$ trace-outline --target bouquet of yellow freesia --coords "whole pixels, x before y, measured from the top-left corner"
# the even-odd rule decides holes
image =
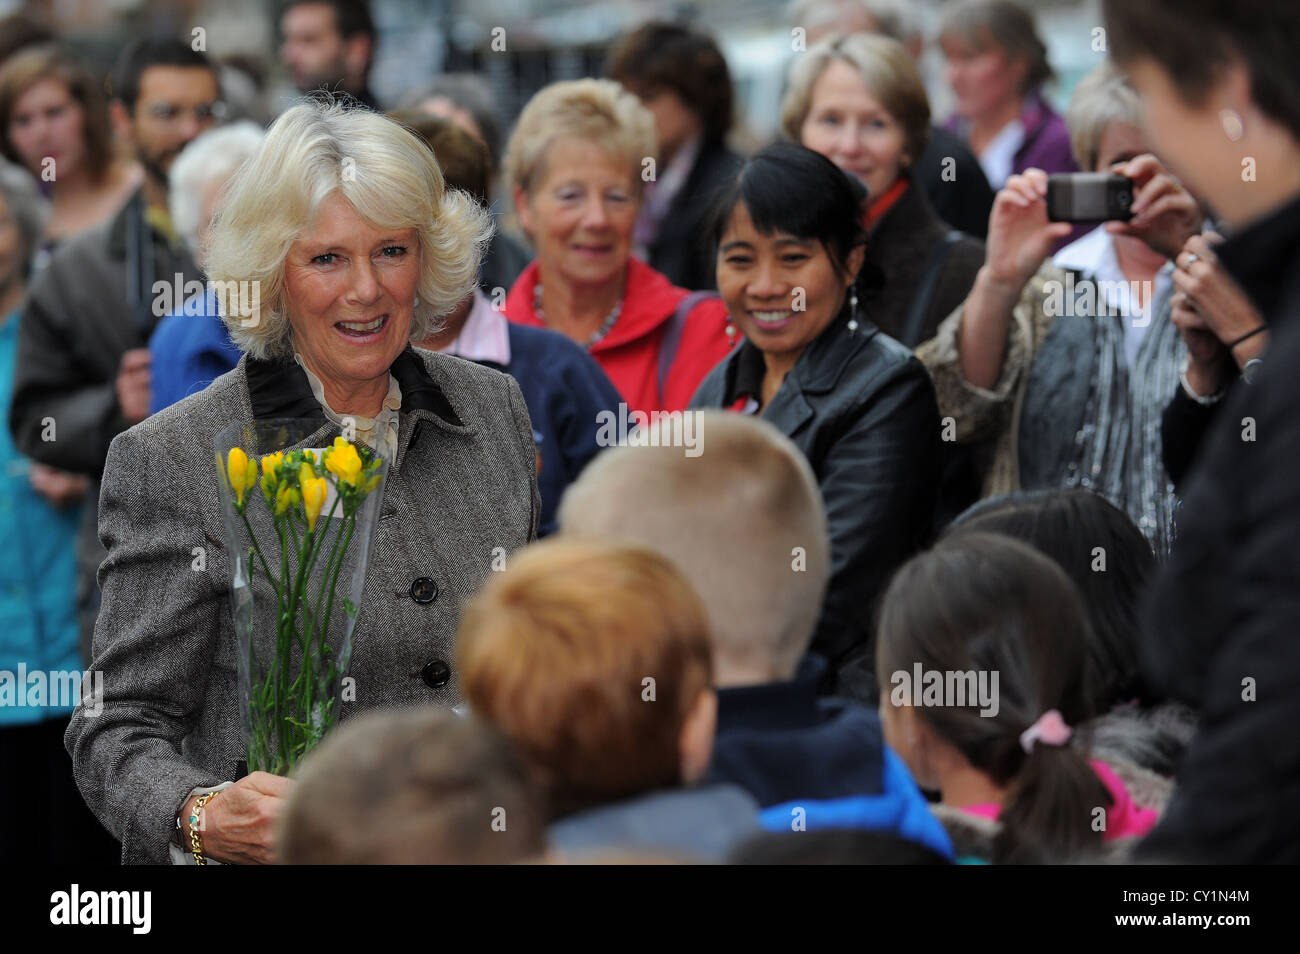
[[[246,648],[246,685],[243,711],[249,729],[248,770],[287,775],[337,721],[338,684],[348,660],[352,624],[359,609],[346,593],[340,601],[346,620],[341,621],[335,615],[338,580],[368,498],[382,483],[382,459],[365,445],[357,446],[340,436],[324,451],[302,448],[263,455],[258,462],[237,444],[219,462],[228,492],[227,534],[240,540],[234,552],[236,625],[241,629],[241,648]],[[252,586],[259,572],[275,597],[274,648],[268,654],[252,633]],[[354,586],[351,588],[359,600],[365,545],[361,556],[352,560]],[[253,514],[266,536],[274,540],[259,540],[250,512],[264,500],[266,514]],[[331,644],[332,632],[346,644],[340,647]],[[269,516],[272,534],[266,534],[266,521]]]

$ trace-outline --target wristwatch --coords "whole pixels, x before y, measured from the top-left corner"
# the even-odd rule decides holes
[[[1249,384],[1253,383],[1260,367],[1263,363],[1263,359],[1258,356],[1247,361],[1241,371],[1241,376],[1245,383]]]

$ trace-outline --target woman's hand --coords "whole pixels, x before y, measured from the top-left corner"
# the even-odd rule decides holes
[[[1167,258],[1175,258],[1187,240],[1200,232],[1204,215],[1195,198],[1165,169],[1154,155],[1144,154],[1113,167],[1112,171],[1134,180],[1134,191],[1132,207],[1133,218],[1126,222],[1109,222],[1104,228],[1113,235],[1127,235],[1136,237]]]
[[[216,795],[204,807],[200,834],[204,855],[225,864],[271,864],[276,862],[276,824],[293,783],[288,779],[260,771],[252,773]],[[187,820],[191,815],[199,796],[195,796],[186,803],[182,817],[182,839],[188,852],[190,844]]]
[[[1070,233],[1072,226],[1068,223],[1056,223],[1048,221],[1046,206],[1047,174],[1039,169],[1027,169],[1023,174],[1011,176],[1002,190],[998,192],[990,218],[985,260],[964,305],[958,339],[961,376],[972,386],[988,389],[994,388],[1002,372],[1007,335],[1014,307],[1028,281],[1038,269],[1056,241]]]
[[[985,264],[989,278],[1016,295],[1038,269],[1056,241],[1072,232],[1070,223],[1048,221],[1046,200],[1048,176],[1042,170],[1031,168],[1018,175],[1011,176],[997,194],[990,217]]]
[[[1224,345],[1234,342],[1249,332],[1264,325],[1264,319],[1246,295],[1228,274],[1213,251],[1213,246],[1223,240],[1221,236],[1213,232],[1190,237],[1175,258],[1178,267],[1173,274],[1173,280],[1184,301],[1200,318],[1202,327]],[[1267,333],[1261,333],[1241,343],[1230,355],[1240,369],[1248,360],[1261,354],[1267,343]]]
[[[62,509],[81,500],[85,495],[89,485],[89,480],[86,476],[58,470],[33,461],[30,465],[28,475],[30,485],[56,509]]]
[[[1182,292],[1176,292],[1172,300],[1170,317],[1188,349],[1187,382],[1199,397],[1209,397],[1219,393],[1225,385],[1230,363],[1230,357],[1225,346],[1209,327],[1205,320]]]

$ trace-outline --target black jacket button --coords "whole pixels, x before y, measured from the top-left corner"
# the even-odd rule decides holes
[[[433,579],[426,577],[421,577],[414,580],[409,591],[411,597],[416,603],[425,604],[432,602],[438,594],[438,587]]]
[[[433,660],[426,663],[422,669],[421,676],[424,683],[432,689],[437,689],[446,685],[450,679],[451,671],[447,663],[441,660]]]

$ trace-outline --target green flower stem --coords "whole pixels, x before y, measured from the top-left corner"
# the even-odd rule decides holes
[[[341,557],[334,567],[329,582],[329,593],[326,603],[325,620],[321,630],[321,638],[322,654],[325,650],[325,640],[327,636],[329,623],[334,601],[334,593],[335,587],[342,563]],[[345,517],[346,531],[342,545],[342,550],[345,554],[350,542],[356,518],[354,510]]]
[[[259,546],[246,513],[246,508],[239,508],[239,513],[249,534],[253,550],[261,562],[267,575],[273,586],[278,598],[281,594],[282,586],[280,582],[270,570],[266,560]]]
[[[308,529],[305,516],[294,508],[275,515],[274,500],[267,500],[281,546],[281,571],[278,580],[256,540],[245,509],[237,508],[253,543],[249,558],[260,562],[275,591],[278,605],[275,658],[262,670],[265,679],[257,678],[256,652],[250,642],[250,672],[255,674],[250,703],[252,737],[249,745],[250,769],[261,769],[283,775],[289,773],[303,756],[316,744],[336,720],[336,700],[329,692],[340,672],[328,641],[338,580],[356,529],[357,514],[366,494],[350,484],[345,488],[335,474],[322,474],[333,479],[336,497],[328,514],[317,515],[317,527]],[[328,547],[328,554],[317,592],[311,592],[320,555]],[[301,650],[301,664],[294,673],[292,648],[296,644]],[[341,506],[343,520],[335,522]]]

